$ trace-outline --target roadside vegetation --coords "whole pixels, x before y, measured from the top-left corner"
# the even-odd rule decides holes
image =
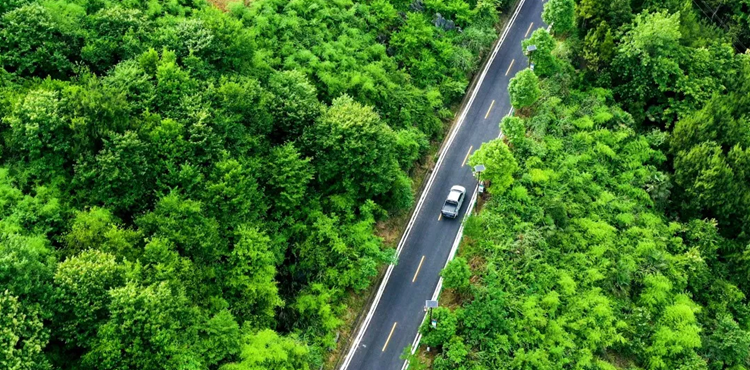
[[[509,87],[516,114],[500,122],[505,137],[485,145],[472,159],[486,164],[490,196],[479,214],[469,217],[459,255],[443,272],[447,293],[460,304],[436,310],[437,329],[424,325],[422,343],[438,350],[431,358],[431,369],[602,369],[697,370],[750,368],[750,312],[747,298],[750,293],[750,148],[750,56],[738,42],[746,42],[742,32],[728,32],[690,2],[551,0],[545,5],[544,20],[553,24],[552,35],[538,29],[523,45],[536,44],[535,70],[520,72]]]
[[[317,0],[262,0],[225,5],[225,12],[201,0],[13,0],[0,2],[0,362],[0,368],[18,370],[69,369],[222,369],[226,370],[318,369],[336,344],[346,297],[368,289],[380,266],[392,260],[393,254],[374,233],[374,223],[407,211],[414,203],[410,175],[431,144],[439,141],[482,58],[495,39],[499,13],[508,5],[504,0],[331,1]]]

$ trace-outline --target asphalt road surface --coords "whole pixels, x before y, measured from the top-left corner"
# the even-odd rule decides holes
[[[431,299],[439,280],[439,275],[450,253],[477,182],[466,160],[483,143],[499,137],[499,122],[511,109],[507,90],[508,82],[514,74],[528,66],[528,61],[522,50],[521,41],[531,35],[535,29],[546,28],[541,19],[543,0],[522,0],[512,17],[494,58],[489,65],[475,90],[476,94],[462,114],[464,119],[459,119],[455,132],[450,135],[434,176],[425,189],[424,197],[418,205],[412,220],[413,224],[403,240],[397,264],[389,269],[373,305],[369,311],[340,370],[401,370],[405,362],[399,358],[404,349],[413,342],[425,313],[423,308],[426,300]],[[439,213],[452,185],[462,185],[468,190],[459,216],[455,219],[446,219]]]

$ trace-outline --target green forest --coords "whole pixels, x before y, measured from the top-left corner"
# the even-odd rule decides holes
[[[218,5],[201,0],[0,0],[0,368],[12,370],[75,369],[303,370],[321,368],[337,344],[346,298],[366,291],[382,267],[394,260],[393,248],[375,234],[376,223],[408,212],[413,202],[413,172],[439,144],[470,81],[497,36],[499,16],[510,4],[505,0],[371,0],[260,0]]]
[[[444,287],[440,307],[434,311],[438,327],[422,324],[422,345],[435,348],[412,359],[412,370],[429,364],[434,370],[557,369],[741,370],[750,368],[750,78],[748,2],[588,0],[548,0],[542,17],[552,30],[537,30],[520,46],[537,45],[531,58],[536,68],[519,72],[508,86],[515,113],[500,123],[504,137],[483,145],[470,161],[488,166],[482,177],[491,183],[477,213],[468,218],[459,256],[443,269]]]

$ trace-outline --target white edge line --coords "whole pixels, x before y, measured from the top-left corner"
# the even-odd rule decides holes
[[[462,240],[464,225],[466,220],[474,209],[477,198],[477,193],[478,185],[476,185],[470,202],[459,229],[444,267],[446,267],[450,261],[454,258],[461,240]],[[441,291],[444,278],[440,277],[432,297],[431,300],[437,300]],[[421,339],[421,335],[418,331],[412,344],[411,354],[415,353],[418,347],[418,345]],[[407,369],[409,364],[408,360],[405,360],[401,370]],[[426,315],[425,314],[420,322],[424,322]]]
[[[462,222],[448,258],[445,265],[446,268],[448,264],[454,257],[463,235],[464,222],[463,222]],[[478,184],[475,188],[470,204],[464,217],[464,221],[466,220],[474,208],[477,197]],[[431,300],[437,300],[442,288],[443,279],[441,275]],[[417,349],[422,336],[418,331],[412,344],[411,354],[413,355]],[[405,360],[401,370],[407,370],[409,364],[409,360]],[[506,116],[511,116],[513,112],[512,106],[511,108]],[[425,314],[420,322],[421,324],[426,318],[426,312]],[[499,138],[503,136],[502,131],[501,131],[498,137]]]
[[[396,257],[398,257],[410,233],[411,229],[419,214],[427,195],[444,159],[444,155],[450,147],[466,116],[476,96],[482,85],[484,79],[517,16],[526,0],[521,0],[514,13],[510,21],[503,32],[490,58],[485,66],[476,87],[473,92],[467,105],[461,114],[459,120],[453,129],[445,146],[440,153],[435,169],[432,173],[416,207],[415,211],[410,220],[397,248]],[[339,370],[347,370],[355,352],[369,324],[382,296],[384,290],[388,282],[395,264],[390,264],[380,285],[378,291],[365,319],[357,334],[343,363]],[[442,278],[441,278],[438,286],[441,286]]]

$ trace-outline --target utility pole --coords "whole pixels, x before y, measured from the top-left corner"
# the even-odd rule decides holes
[[[532,55],[537,49],[536,45],[528,45],[526,49],[525,54],[527,55],[528,59],[529,68],[533,71],[534,67],[534,65],[532,62]]]
[[[481,172],[482,172],[486,169],[484,165],[480,164],[474,167],[474,171],[475,171],[478,182],[478,193],[482,194],[484,191],[484,183],[481,179]]]
[[[438,307],[438,301],[434,300],[427,300],[425,304],[425,310],[429,312],[429,315],[430,325],[432,328],[436,328],[437,324],[436,320],[433,320],[432,315],[432,309]]]

